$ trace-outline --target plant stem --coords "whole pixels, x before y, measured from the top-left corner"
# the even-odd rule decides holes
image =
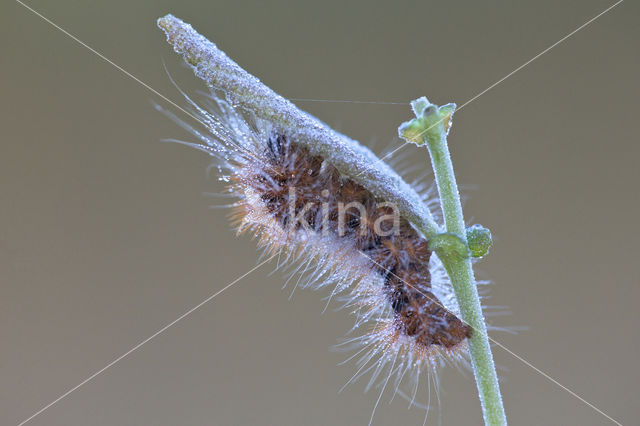
[[[506,425],[506,418],[494,363],[470,258],[464,259],[454,259],[444,264],[452,282],[463,320],[473,328],[473,334],[469,343],[472,364],[486,425]],[[446,138],[444,135],[440,140],[428,144],[429,150],[439,192],[447,232],[455,233],[466,242],[464,220],[457,186]]]
[[[463,320],[474,329],[469,344],[469,348],[474,374],[481,403],[485,425],[506,425],[507,423],[498,381],[476,284],[470,256],[466,255],[460,256],[460,251],[448,251],[437,252],[451,280]],[[468,250],[466,231],[459,193],[447,141],[447,135],[455,105],[451,104],[440,107],[430,104],[425,97],[412,102],[417,118],[400,126],[400,135],[410,141],[420,145],[425,144],[428,148],[439,194],[441,206],[444,217],[446,232],[458,236],[464,244],[464,249]]]

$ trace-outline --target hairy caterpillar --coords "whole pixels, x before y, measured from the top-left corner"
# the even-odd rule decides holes
[[[417,217],[412,210],[424,205],[417,193],[370,151],[353,141],[328,129],[324,123],[300,111],[243,70],[188,25],[169,16],[158,21],[174,47],[214,89],[201,106],[187,97],[192,113],[206,127],[203,133],[170,113],[166,113],[200,139],[200,143],[177,141],[201,150],[216,158],[216,164],[231,193],[239,198],[233,206],[233,220],[239,232],[250,232],[257,236],[259,245],[269,253],[278,253],[284,264],[294,265],[289,279],[300,273],[296,285],[315,287],[333,286],[331,296],[339,294],[356,315],[356,328],[367,329],[365,333],[346,342],[359,347],[354,357],[360,355],[359,368],[352,380],[373,370],[369,387],[384,370],[388,371],[380,396],[391,377],[395,375],[396,391],[405,376],[414,382],[414,397],[420,370],[451,359],[462,360],[466,355],[466,343],[473,333],[473,329],[462,321],[449,281],[437,256],[429,250],[426,234],[414,226]],[[354,157],[369,175],[345,173],[345,155]],[[411,199],[393,198],[398,191],[409,195]]]
[[[239,197],[232,207],[232,219],[239,232],[251,232],[259,237],[259,244],[269,252],[282,252],[283,263],[289,261],[297,266],[289,274],[302,274],[304,281],[298,279],[296,285],[319,287],[334,285],[332,294],[346,293],[346,306],[352,307],[357,316],[356,325],[366,327],[370,332],[351,341],[368,349],[362,359],[369,361],[380,355],[378,368],[387,361],[395,359],[398,366],[397,373],[405,375],[407,369],[415,369],[415,376],[424,365],[435,366],[443,357],[456,358],[464,354],[466,339],[471,336],[472,329],[458,318],[457,306],[447,278],[438,259],[428,248],[428,242],[398,211],[393,204],[377,197],[361,185],[343,175],[320,155],[311,153],[307,147],[296,143],[294,138],[280,132],[270,123],[238,110],[214,94],[206,99],[206,106],[200,106],[188,98],[193,110],[206,125],[207,132],[201,132],[169,112],[163,111],[201,140],[201,144],[176,141],[199,149],[214,157],[222,178],[228,185],[228,193]]]
[[[319,249],[332,251],[331,247],[342,247],[348,257],[364,256],[366,275],[362,281],[382,281],[382,299],[379,303],[388,303],[393,312],[389,333],[397,339],[412,338],[415,347],[427,354],[433,345],[451,349],[471,336],[471,328],[463,323],[451,311],[447,310],[432,292],[429,262],[432,253],[427,247],[427,243],[390,204],[376,198],[362,186],[343,176],[320,156],[311,154],[308,149],[298,146],[286,136],[279,134],[267,135],[266,145],[259,161],[244,158],[242,168],[235,173],[233,189],[244,195],[236,214],[241,229],[246,226],[254,228],[255,232],[264,234],[264,242],[289,251],[289,244],[317,244]],[[338,269],[342,263],[330,256],[324,256],[326,264],[317,266]],[[354,297],[358,299],[371,292],[356,287]],[[271,237],[282,233],[286,243],[278,247],[279,240]]]

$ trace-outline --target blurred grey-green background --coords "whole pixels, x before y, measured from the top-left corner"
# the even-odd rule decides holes
[[[211,210],[203,192],[221,191],[222,185],[204,172],[210,161],[203,153],[159,141],[166,137],[186,138],[186,133],[151,107],[162,100],[18,3],[9,0],[0,5],[0,126],[0,424],[14,426],[255,265],[258,256],[252,240],[233,236],[223,210]],[[480,276],[493,279],[490,304],[510,306],[512,313],[496,323],[530,327],[516,335],[492,333],[497,340],[625,425],[638,424],[639,342],[638,220],[640,216],[638,127],[640,7],[627,0],[460,111],[456,116],[450,142],[460,183],[469,185],[466,216],[493,229],[496,244],[489,257],[478,265]],[[612,4],[607,1],[464,2],[338,1],[28,1],[29,5],[168,97],[184,104],[165,72],[162,61],[181,86],[191,91],[204,87],[179,62],[155,26],[156,18],[169,12],[188,21],[247,69],[285,97],[404,102],[424,94],[437,103],[456,101],[459,106]],[[356,370],[353,363],[337,366],[347,355],[328,350],[353,324],[347,311],[322,313],[326,292],[297,291],[291,302],[271,264],[258,270],[31,421],[35,425],[366,425],[378,392],[363,393],[366,380],[336,392]],[[500,348],[495,348],[507,413],[512,425],[601,425],[613,423]],[[409,106],[394,105],[298,102],[300,106],[379,152],[398,145],[396,125],[410,116]],[[481,417],[472,376],[451,369],[441,372],[441,413],[443,425],[480,425]],[[387,394],[378,408],[374,425],[421,425],[424,413]],[[407,146],[408,163],[426,167],[426,152]]]

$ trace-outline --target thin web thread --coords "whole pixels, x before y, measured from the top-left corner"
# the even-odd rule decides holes
[[[160,329],[150,336],[143,340],[96,372],[75,386],[70,389],[26,419],[20,422],[18,426],[22,426],[30,421],[81,387],[86,384],[105,371],[138,349],[198,309],[247,276],[274,258],[278,254],[274,254],[251,269],[247,272],[240,276],[230,283],[190,309]]]
[[[368,104],[391,105],[401,105],[406,106],[410,104],[406,102],[399,102],[377,101],[353,100],[322,99],[297,98],[289,98],[290,101],[308,102],[331,103],[340,103],[363,104]]]
[[[575,29],[568,34],[545,49],[503,77],[462,104],[455,112],[460,111],[483,95],[497,86],[533,62],[587,26],[623,2],[625,0],[620,0],[607,8],[603,11]],[[405,143],[380,158],[376,164],[385,160],[409,144]],[[413,138],[417,139],[435,126],[441,123],[445,119],[442,119],[431,125],[429,128],[425,129]]]

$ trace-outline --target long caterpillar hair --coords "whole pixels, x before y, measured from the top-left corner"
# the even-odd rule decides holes
[[[449,279],[437,255],[429,250],[428,241],[393,205],[341,173],[323,156],[298,143],[295,136],[245,110],[236,107],[215,92],[205,95],[200,103],[194,102],[183,92],[192,113],[205,128],[201,131],[170,112],[158,107],[198,139],[196,143],[170,139],[208,153],[212,157],[229,194],[238,198],[232,205],[232,222],[239,233],[252,233],[267,255],[277,254],[282,268],[296,287],[330,287],[330,299],[337,299],[355,315],[354,335],[339,345],[355,352],[348,359],[356,359],[357,371],[347,384],[371,372],[367,390],[378,381],[382,388],[376,405],[392,377],[395,391],[414,403],[421,373],[424,369],[437,386],[435,371],[441,364],[453,362],[467,365],[467,341],[473,334],[473,329],[462,321]],[[399,388],[404,381],[410,386],[407,394]]]

